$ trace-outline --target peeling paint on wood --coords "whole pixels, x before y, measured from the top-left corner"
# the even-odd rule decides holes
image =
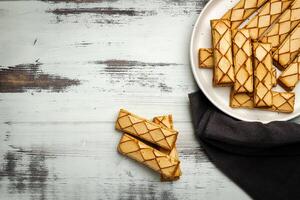
[[[78,85],[80,82],[76,80],[65,78],[55,75],[46,74],[42,72],[39,68],[40,64],[21,64],[16,66],[4,67],[0,66],[0,93],[19,92],[25,92],[29,89],[42,90],[47,90],[53,92],[63,92],[66,88],[74,85]]]
[[[58,15],[75,15],[87,13],[95,14],[108,15],[113,16],[117,15],[122,16],[122,15],[129,16],[149,16],[154,15],[157,13],[153,11],[135,10],[134,8],[122,9],[115,8],[109,7],[95,7],[93,8],[60,8],[53,10],[49,10],[48,12]]]

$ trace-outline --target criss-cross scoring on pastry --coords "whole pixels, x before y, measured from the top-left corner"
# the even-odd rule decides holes
[[[163,175],[165,177],[169,178],[173,178],[179,166],[180,162],[176,159],[168,155],[163,153],[144,143],[127,134],[123,134],[120,141],[118,146],[118,150],[120,153],[125,155],[137,161],[146,165],[147,166]]]
[[[148,120],[144,119],[129,112],[121,108],[118,118],[116,122],[116,129],[117,129],[145,140],[161,147],[168,150],[172,150],[175,145],[178,133],[178,132],[172,129],[166,128]]]
[[[217,20],[211,20],[212,37],[213,49],[214,67],[213,78],[213,82],[215,86],[224,86],[233,85],[235,80],[233,63],[232,56],[232,43],[231,36],[230,21],[228,20],[219,19]]]
[[[258,40],[272,24],[290,5],[293,2],[290,0],[271,0],[265,4],[258,12],[258,14],[251,19],[245,27],[245,28],[249,29],[251,38],[254,40]]]
[[[235,77],[234,89],[235,93],[252,92],[253,92],[253,79],[252,54],[252,49],[251,40],[248,29],[242,29],[240,30],[233,30],[232,32],[233,44],[234,65]]]
[[[226,19],[231,21],[232,26],[230,27],[233,29],[237,29],[244,21],[261,7],[264,3],[268,1],[269,0],[240,0],[233,8],[229,10],[223,15],[222,19]]]
[[[210,48],[200,48],[199,51],[199,56],[198,54],[199,60],[199,68],[213,68],[213,62],[212,49]]]
[[[278,79],[279,84],[285,89],[288,91],[292,91],[295,87],[298,82],[299,82],[300,78],[300,55],[294,59],[294,60],[281,74]]]
[[[297,25],[300,21],[300,0],[294,0],[294,1],[290,7],[280,16],[278,21],[273,24],[266,32],[264,36],[259,39],[261,42],[266,43],[271,43],[272,47],[272,52],[274,52],[280,45],[285,39],[288,35]]]
[[[167,115],[165,116],[158,116],[153,118],[153,122],[163,127],[169,128],[170,129],[174,129],[173,123],[173,119],[172,115]],[[161,175],[161,180],[164,181],[171,181],[179,179],[182,173],[181,172],[180,167],[179,165],[174,175],[175,176],[171,178],[163,175]],[[164,153],[178,160],[179,160],[178,152],[176,146],[174,146],[174,148],[170,151],[160,148],[159,150]]]
[[[288,67],[291,62],[295,59],[299,52],[300,48],[300,22],[295,28],[288,36],[274,53],[273,56],[275,66],[281,70],[283,70]]]
[[[253,43],[254,66],[254,103],[255,107],[271,107],[272,105],[272,94],[271,90],[273,86],[272,83],[272,60],[270,52],[271,50],[271,45],[267,43],[260,43],[256,42],[258,43]]]

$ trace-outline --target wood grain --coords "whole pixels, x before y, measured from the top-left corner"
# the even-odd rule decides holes
[[[139,1],[129,0],[93,0],[83,1],[79,0],[51,1],[0,1],[0,8],[0,73],[6,86],[1,83],[0,100],[0,187],[1,199],[224,199],[250,199],[246,194],[217,170],[208,160],[194,136],[190,116],[187,94],[197,89],[190,69],[188,54],[190,35],[197,16],[207,1],[189,0],[143,0]],[[183,175],[179,181],[172,183],[161,183],[157,174],[118,154],[116,148],[121,135],[113,129],[119,108],[124,108],[150,119],[156,115],[173,113],[175,128],[179,130],[178,148]],[[24,80],[24,84],[16,88],[12,82],[7,81],[9,76]],[[37,70],[17,70],[32,67]]]

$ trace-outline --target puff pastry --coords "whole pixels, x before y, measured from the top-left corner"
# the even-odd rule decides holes
[[[250,35],[248,30],[246,29],[243,29],[239,30],[234,30],[232,31],[233,45],[234,64],[235,78],[234,89],[235,93],[242,93],[247,92],[252,93],[253,91],[253,79],[252,54],[252,48]]]
[[[260,39],[261,42],[266,43],[271,43],[272,47],[272,52],[274,52],[280,45],[288,35],[297,25],[300,21],[300,0],[294,0],[294,1],[290,7],[280,16],[278,22],[274,23],[272,27],[266,31],[265,35],[261,38]]]
[[[147,166],[155,171],[159,172],[161,174],[165,177],[169,178],[173,178],[176,172],[180,162],[176,159],[170,156],[159,151],[148,145],[127,134],[123,134],[119,143],[118,147],[118,151],[122,154],[131,158]]]
[[[212,37],[213,51],[214,70],[213,75],[213,84],[216,86],[224,86],[233,85],[235,81],[232,53],[232,43],[231,36],[230,21],[228,20],[219,19],[217,20],[211,20]]]
[[[271,111],[285,113],[290,113],[294,111],[295,98],[295,94],[294,93],[286,92],[278,92],[272,91],[272,95],[273,101],[272,106],[269,108],[263,108]],[[245,93],[235,94],[231,92],[230,101],[230,106],[234,108],[247,108],[251,109],[254,108],[253,97],[251,94]]]
[[[199,60],[199,68],[213,68],[213,60],[212,49],[210,48],[200,48],[199,51],[199,56],[198,54]]]
[[[153,122],[163,127],[171,129],[174,129],[173,123],[173,119],[172,115],[168,115],[164,116],[158,116],[153,118]],[[179,179],[182,173],[181,174],[180,166],[178,166],[177,170],[176,170],[174,175],[172,178],[161,175],[161,180],[164,181],[171,181]],[[174,146],[174,148],[170,151],[160,148],[159,150],[164,153],[178,160],[179,160],[178,152],[176,148],[176,146]]]
[[[298,82],[299,82],[300,78],[300,55],[298,55],[294,61],[285,69],[279,77],[278,80],[278,82],[284,89],[288,91],[292,91],[295,87]]]
[[[258,14],[251,19],[247,24],[245,28],[249,29],[251,38],[254,40],[258,40],[273,23],[290,5],[293,2],[289,0],[271,0],[265,4],[258,12]]]
[[[121,109],[119,113],[119,115],[116,122],[116,129],[147,141],[151,143],[161,147],[167,150],[171,150],[174,148],[176,141],[178,133],[178,132],[172,129],[166,128],[148,120],[144,119],[129,112],[123,109]]]
[[[273,60],[275,65],[278,69],[283,70],[288,67],[291,62],[295,59],[299,52],[300,48],[300,24],[298,24],[295,28],[288,36],[274,53],[273,56]]]
[[[231,27],[232,29],[236,29],[250,16],[259,9],[262,5],[268,1],[269,0],[240,0],[233,8],[229,10],[223,15],[222,19],[226,19],[231,21],[232,25]]]
[[[273,87],[277,86],[277,77],[276,79],[277,75],[277,72],[275,68],[273,66],[272,68],[272,83]]]
[[[271,90],[273,86],[272,83],[272,65],[271,48],[271,44],[265,43],[260,43],[256,42],[258,43],[253,43],[254,66],[254,103],[255,107],[271,107],[272,105],[272,94]]]

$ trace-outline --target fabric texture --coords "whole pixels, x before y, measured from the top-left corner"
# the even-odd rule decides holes
[[[209,158],[215,165],[215,166],[246,192],[255,200],[289,200],[300,199],[300,125],[292,122],[280,122],[278,121],[265,124],[258,122],[247,122],[237,120],[223,113],[214,106],[205,96],[201,91],[190,94],[189,95],[193,123],[196,135]]]

